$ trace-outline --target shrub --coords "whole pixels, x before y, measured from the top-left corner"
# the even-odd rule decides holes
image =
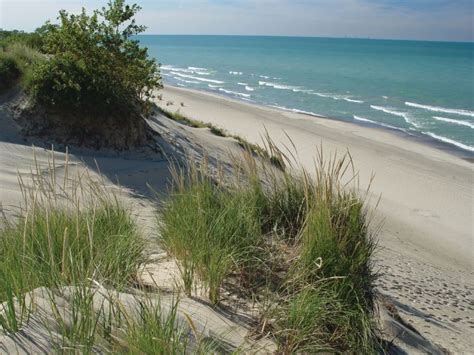
[[[141,113],[145,113],[153,90],[160,86],[160,77],[157,63],[148,57],[147,49],[139,46],[138,41],[132,40],[132,36],[144,31],[145,27],[136,25],[133,18],[140,9],[138,5],[126,6],[123,0],[115,0],[109,2],[107,7],[88,16],[84,10],[78,15],[71,15],[64,11],[59,12],[60,26],[49,26],[45,31],[43,49],[53,58],[36,67],[29,83],[29,91],[37,100],[48,108],[66,112],[73,112],[79,110],[84,114],[95,117],[114,116],[117,121],[139,119]]]
[[[0,91],[7,89],[13,85],[20,75],[20,71],[15,61],[10,57],[4,56],[0,54]]]
[[[19,42],[20,43],[12,43],[2,51],[0,49],[0,90],[4,90],[12,86],[19,81],[23,85],[27,81],[30,75],[32,67],[45,59],[44,55],[23,43]]]
[[[16,30],[8,31],[0,29],[0,50],[8,47],[15,43],[19,43],[37,50],[41,49],[43,42],[43,37],[44,27],[39,27],[36,31],[32,33],[28,33],[21,31]]]

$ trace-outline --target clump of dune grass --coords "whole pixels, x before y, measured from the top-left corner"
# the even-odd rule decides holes
[[[0,90],[6,90],[18,82],[25,84],[29,79],[32,67],[37,63],[44,61],[46,57],[37,50],[23,43],[12,43],[5,48],[0,50]]]
[[[136,276],[142,264],[147,261],[143,239],[128,209],[114,193],[105,188],[105,181],[95,180],[84,171],[74,174],[69,171],[69,163],[67,154],[64,161],[59,162],[51,151],[51,159],[45,167],[37,163],[29,178],[20,177],[20,186],[25,200],[15,221],[3,219],[0,230],[0,332],[14,334],[29,322],[32,315],[36,315],[37,301],[33,291],[38,291],[40,306],[47,316],[41,321],[50,335],[51,344],[58,353],[140,353],[159,354],[182,353],[210,353],[213,348],[212,342],[205,342],[193,327],[191,319],[186,323],[178,320],[178,300],[172,302],[169,307],[162,308],[159,295],[136,289],[137,296],[130,296],[127,303],[120,300],[119,292],[137,287]],[[59,175],[58,166],[64,167],[63,176]]]
[[[38,163],[29,183],[20,177],[20,186],[23,192],[24,202],[17,219],[13,221],[4,219],[0,225],[0,302],[6,301],[7,306],[0,316],[0,324],[5,331],[17,331],[28,314],[21,301],[26,293],[40,287],[60,287],[66,285],[88,285],[92,279],[120,290],[131,284],[139,268],[145,261],[144,242],[127,208],[112,194],[105,190],[103,183],[82,174],[70,177],[67,167],[61,180],[58,176],[53,151],[51,161],[48,166],[40,167]],[[19,300],[20,309],[15,309],[14,297]],[[67,154],[64,165],[68,166]]]
[[[208,289],[210,301],[216,304],[219,300],[220,288],[223,280],[233,272],[238,273],[242,278],[255,272],[262,254],[262,239],[255,208],[248,202],[257,197],[250,192],[242,190],[240,194],[234,194],[215,184],[207,173],[207,166],[190,165],[188,170],[184,172],[173,171],[174,181],[174,186],[171,192],[172,196],[166,208],[160,216],[161,230],[161,241],[164,247],[178,259],[186,293],[190,294],[196,278]]]
[[[259,285],[273,285],[270,291],[271,306],[262,315],[272,331],[282,353],[330,351],[342,352],[357,349],[365,353],[375,352],[378,344],[373,316],[373,284],[376,276],[372,271],[371,261],[375,246],[374,238],[369,231],[364,199],[358,192],[357,177],[349,154],[325,158],[322,149],[318,150],[314,173],[304,169],[292,154],[283,154],[269,138],[268,145],[290,169],[281,170],[254,155],[249,149],[241,156],[232,156],[233,165],[226,176],[220,169],[213,173],[206,162],[188,162],[188,168],[174,175],[172,192],[169,201],[164,206],[160,222],[163,245],[179,262],[186,290],[189,294],[196,279],[202,281],[211,289],[209,297],[214,304],[219,301],[219,289],[232,278],[239,269],[238,265],[252,265],[246,271],[246,279],[259,279]],[[269,251],[268,246],[275,243],[279,246]],[[250,283],[238,283],[245,289]],[[250,292],[263,292],[261,287]],[[277,259],[280,265],[272,265]],[[210,282],[214,277],[217,282]]]

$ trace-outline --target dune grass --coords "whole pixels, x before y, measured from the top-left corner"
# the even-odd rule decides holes
[[[270,291],[271,305],[264,314],[282,353],[330,351],[343,352],[356,350],[373,354],[379,347],[373,315],[374,307],[373,284],[376,276],[372,271],[371,262],[376,243],[369,230],[364,201],[357,193],[356,178],[350,155],[325,159],[321,150],[317,155],[315,171],[311,174],[282,153],[291,171],[277,169],[266,161],[257,158],[248,150],[242,157],[232,157],[235,164],[226,177],[219,173],[211,173],[206,160],[200,163],[189,162],[187,169],[173,174],[174,182],[169,201],[163,207],[160,230],[163,244],[170,254],[178,259],[187,293],[191,293],[194,282],[203,282],[213,303],[218,303],[220,290],[226,282],[236,282],[242,290],[256,285],[245,280],[259,280],[258,285],[268,285],[270,281],[275,283]],[[276,241],[282,247],[271,250],[267,247]],[[262,288],[250,288],[250,292],[263,292]],[[239,278],[234,275],[244,272],[245,277]],[[270,265],[279,259],[280,265]],[[278,252],[278,257],[269,255]],[[270,140],[269,145],[276,149]]]
[[[260,228],[256,216],[256,210],[247,201],[253,200],[256,196],[244,191],[240,194],[233,194],[226,190],[216,186],[203,169],[208,168],[193,166],[185,174],[174,171],[174,183],[173,196],[164,212],[160,217],[162,245],[178,258],[186,292],[191,295],[195,277],[208,289],[210,301],[216,304],[219,300],[219,293],[222,282],[232,272],[238,273],[242,277],[256,273],[263,249]]]
[[[45,56],[37,50],[32,48],[25,44],[20,42],[16,43],[15,42],[10,44],[4,49],[0,49],[0,90],[5,90],[11,87],[17,83],[26,84],[30,77],[32,68],[35,64],[45,60]]]
[[[139,269],[147,260],[144,240],[128,209],[118,197],[105,188],[105,182],[95,180],[83,171],[73,175],[66,168],[61,179],[55,166],[68,166],[68,157],[62,162],[56,161],[53,151],[48,166],[37,165],[29,178],[20,177],[20,186],[23,193],[24,201],[16,220],[2,220],[0,224],[0,332],[14,334],[27,325],[35,312],[37,302],[30,292],[42,289],[41,307],[52,310],[44,320],[46,330],[50,332],[51,342],[58,353],[77,353],[86,354],[99,352],[168,354],[173,353],[197,353],[204,349],[212,350],[211,345],[203,343],[199,334],[190,335],[190,325],[178,322],[178,301],[173,302],[168,312],[163,312],[157,294],[138,289],[136,298],[132,298],[138,309],[127,308],[116,296],[120,291],[124,292],[137,287],[136,279]]]
[[[205,122],[190,118],[182,114],[178,111],[173,112],[165,109],[158,106],[157,108],[160,113],[169,118],[182,124],[195,128],[208,128],[212,134],[221,137],[229,137],[234,139],[238,143],[240,147],[258,157],[264,158],[270,161],[275,166],[282,170],[285,170],[285,161],[278,149],[274,149],[273,145],[267,145],[270,141],[265,136],[263,140],[264,147],[251,143],[244,138],[238,135],[229,133],[229,132],[222,128],[207,122]]]
[[[20,294],[30,289],[42,286],[77,285],[93,278],[119,289],[129,282],[139,267],[144,262],[143,251],[143,241],[128,211],[116,200],[98,190],[93,192],[94,202],[82,204],[77,199],[67,200],[66,205],[61,202],[41,197],[37,194],[33,195],[17,223],[5,223],[0,232],[0,302],[6,299],[5,290],[12,288],[15,294]]]

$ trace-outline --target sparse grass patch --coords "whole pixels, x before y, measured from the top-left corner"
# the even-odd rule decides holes
[[[117,198],[109,193],[98,183],[83,177],[73,178],[73,186],[67,186],[69,179],[67,172],[62,182],[57,181],[56,170],[49,165],[49,177],[44,176],[42,169],[37,166],[36,177],[31,186],[22,181],[21,188],[24,193],[24,205],[17,220],[13,222],[4,220],[0,227],[0,302],[9,298],[9,289],[13,294],[18,295],[41,286],[80,285],[94,279],[119,289],[129,283],[145,259],[143,252],[144,243],[136,225],[128,211]]]
[[[212,134],[221,137],[230,137],[236,140],[240,147],[245,150],[250,152],[254,155],[269,160],[273,165],[282,170],[285,170],[285,165],[284,160],[277,150],[269,149],[271,147],[262,147],[256,144],[251,143],[242,137],[240,136],[231,134],[224,129],[216,126],[210,123],[207,123],[187,117],[182,114],[178,111],[174,112],[164,109],[158,106],[157,108],[160,113],[173,120],[194,128],[208,128]]]

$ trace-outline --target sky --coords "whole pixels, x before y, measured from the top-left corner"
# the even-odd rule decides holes
[[[138,22],[147,26],[147,34],[207,34],[230,35],[263,35],[372,38],[457,41],[474,41],[474,35],[474,0],[469,0],[128,0],[137,3],[143,8],[137,16]],[[49,19],[54,20],[60,8],[75,13],[83,7],[89,10],[105,5],[106,1],[94,0],[0,0],[0,28],[9,29],[33,30]]]

